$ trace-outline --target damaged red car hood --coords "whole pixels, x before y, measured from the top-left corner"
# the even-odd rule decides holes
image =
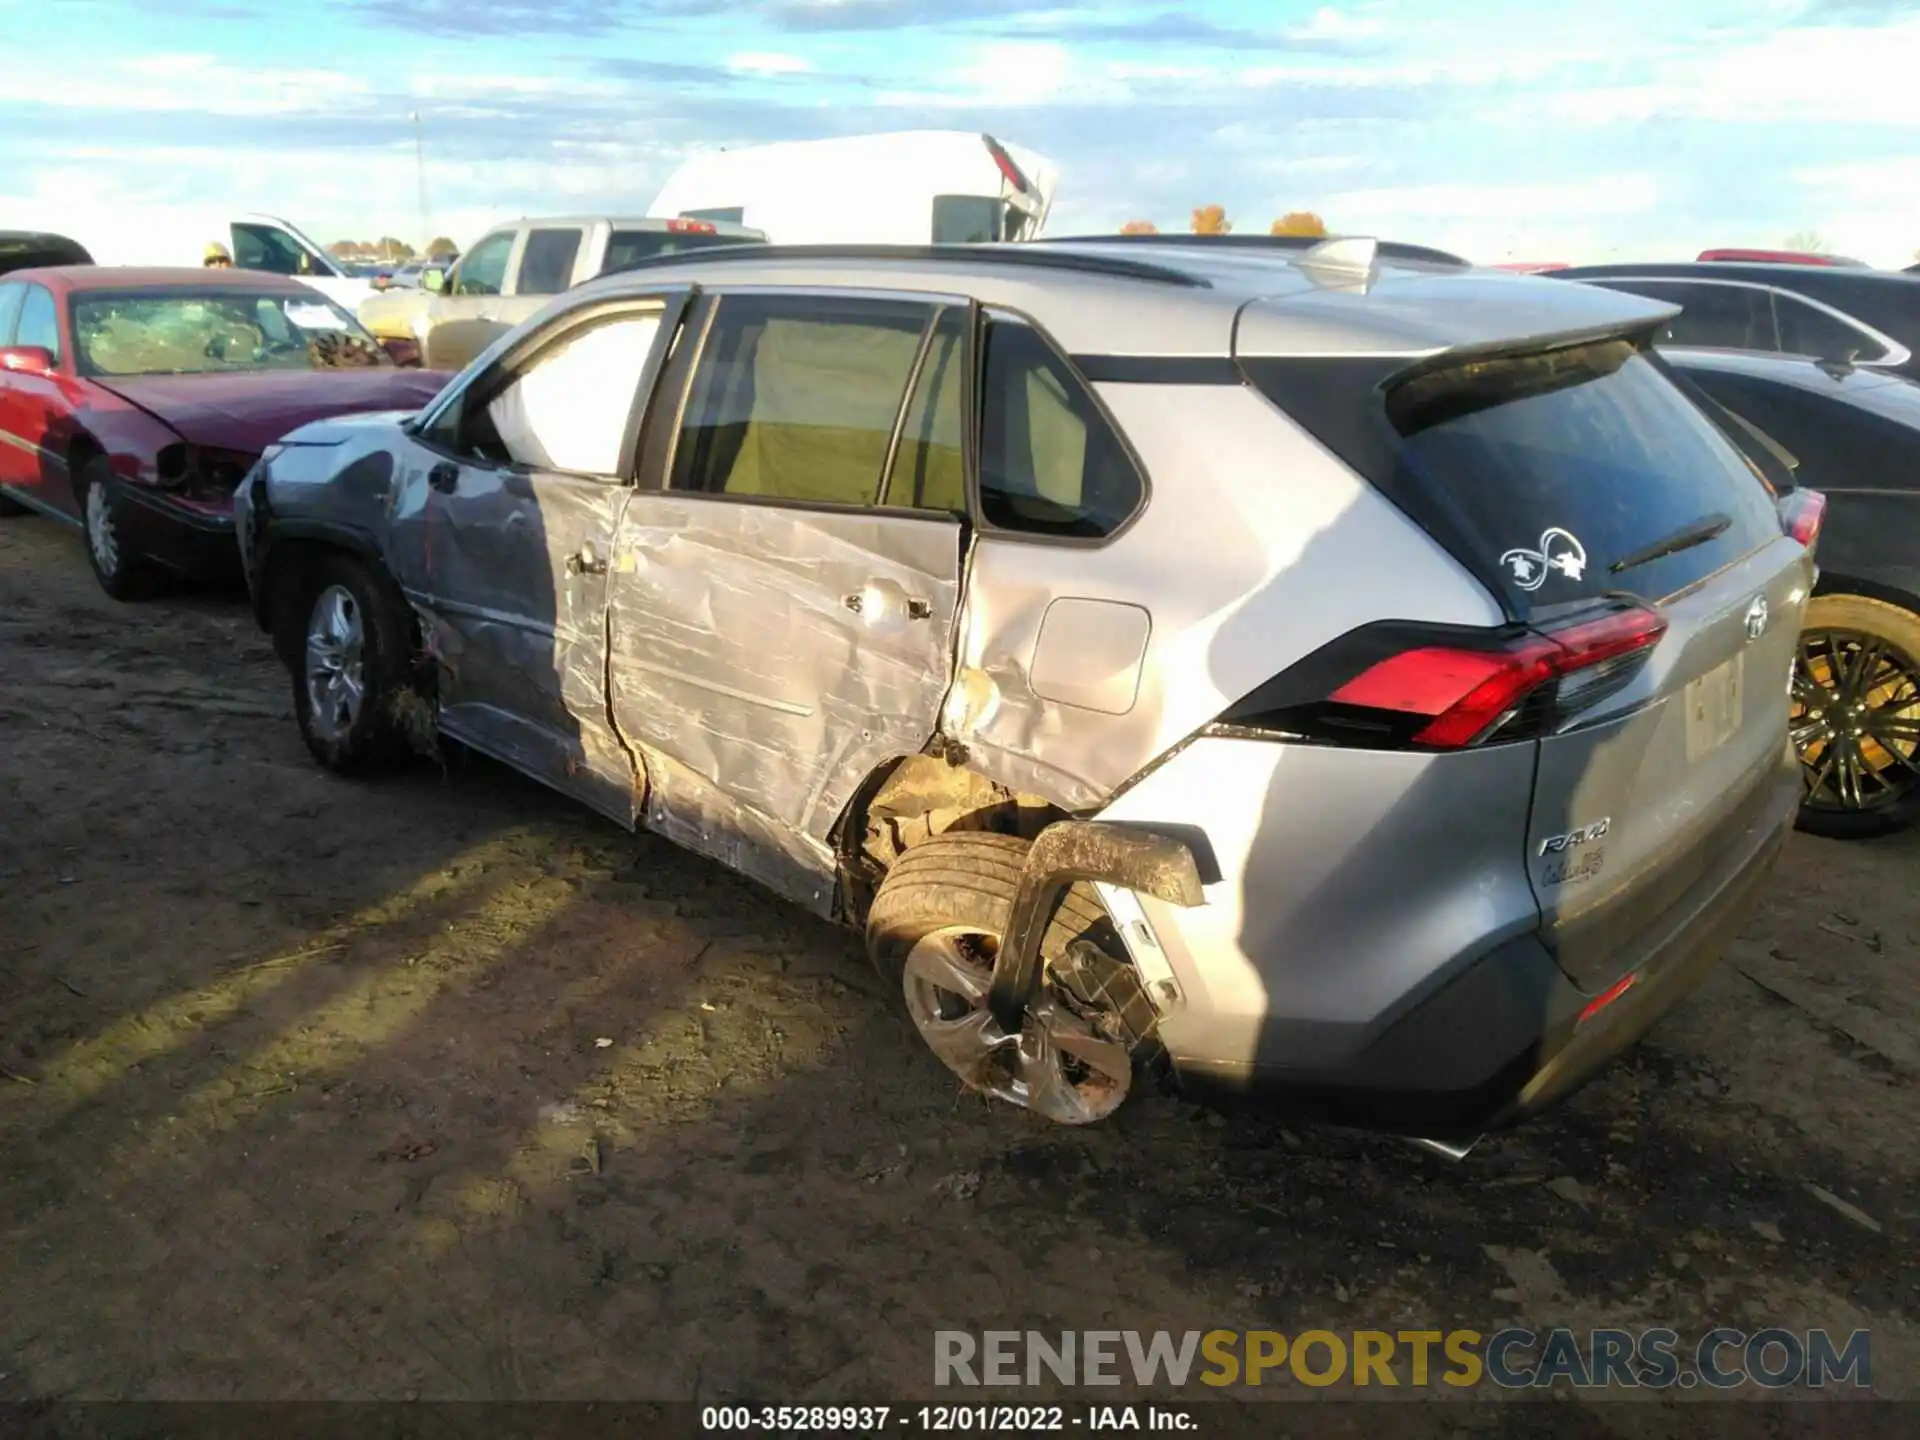
[[[354,369],[94,378],[93,382],[157,417],[191,444],[256,453],[299,426],[314,420],[363,411],[417,410],[431,400],[451,377],[442,373],[400,367]]]

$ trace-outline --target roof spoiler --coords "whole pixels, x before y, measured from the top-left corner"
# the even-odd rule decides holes
[[[1034,192],[1033,184],[999,142],[991,135],[982,133],[981,138],[990,156],[1006,182],[1020,195],[1031,196]]]

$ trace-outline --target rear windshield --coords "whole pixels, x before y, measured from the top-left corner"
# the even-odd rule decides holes
[[[1754,472],[1727,440],[1644,353],[1624,339],[1455,366],[1422,375],[1389,391],[1386,406],[1416,483],[1449,503],[1468,533],[1483,546],[1522,612],[1623,590],[1654,600],[1685,588],[1780,535],[1778,514]],[[1695,542],[1664,556],[1654,552],[1685,538]]]
[[[943,195],[932,200],[931,239],[935,244],[990,243],[1008,239],[1008,207],[1005,201],[995,197]]]
[[[602,273],[611,273],[650,259],[718,246],[766,243],[750,237],[688,231],[647,230],[643,231],[616,231],[610,236]]]

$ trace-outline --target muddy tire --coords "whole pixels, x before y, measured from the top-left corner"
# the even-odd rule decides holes
[[[411,625],[402,600],[364,562],[340,553],[316,563],[283,621],[291,627],[283,653],[288,657],[297,722],[310,751],[323,766],[343,775],[369,775],[395,766],[410,754],[401,709],[412,693]]]
[[[1087,1123],[1104,1118],[1126,1100],[1136,1075],[1152,1069],[1148,1050],[1137,1044],[1116,1012],[1080,997],[1071,1004],[1053,982],[1018,1036],[1005,1036],[983,1007],[993,959],[1010,921],[1028,841],[995,833],[951,831],[911,848],[890,868],[870,907],[866,929],[869,957],[925,1042],[970,1087],[1034,1110],[1060,1123]],[[1091,886],[1075,885],[1063,897],[1042,940],[1042,955],[1049,967],[1074,968],[1068,948],[1083,940],[1107,958],[1122,954],[1110,921]]]
[[[164,588],[165,574],[153,560],[133,548],[126,503],[118,497],[110,464],[104,457],[96,456],[84,463],[77,481],[77,498],[81,509],[88,560],[103,591],[115,600],[128,603],[150,598]]]
[[[1893,833],[1920,822],[1920,614],[1884,601],[1854,594],[1816,595],[1805,613],[1794,679],[1794,737],[1810,789],[1797,816],[1798,829],[1835,839],[1864,839]],[[1867,657],[1859,674],[1851,674],[1850,657]]]

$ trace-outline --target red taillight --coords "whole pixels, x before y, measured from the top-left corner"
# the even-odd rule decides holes
[[[1440,646],[1414,648],[1380,661],[1334,691],[1332,703],[1430,718],[1412,735],[1410,743],[1424,748],[1455,749],[1474,745],[1503,724],[1542,686],[1652,648],[1666,631],[1668,622],[1651,610],[1635,607],[1549,631],[1525,635],[1503,647],[1485,650]]]
[[[1827,501],[1823,493],[1807,489],[1796,489],[1778,502],[1783,524],[1789,535],[1810,551],[1815,547],[1822,527]]]
[[[1593,999],[1581,1010],[1576,1025],[1585,1023],[1627,993],[1634,985],[1638,978],[1636,974],[1631,973],[1610,986]]]
[[[667,230],[674,233],[688,233],[711,234],[717,233],[717,225],[712,222],[684,219],[672,219],[667,222]]]

